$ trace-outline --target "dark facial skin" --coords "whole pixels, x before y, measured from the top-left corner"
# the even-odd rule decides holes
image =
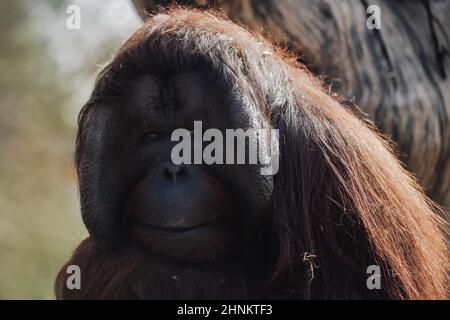
[[[203,71],[188,71],[162,78],[154,75],[142,75],[133,80],[129,92],[116,101],[122,101],[108,112],[113,120],[102,120],[113,126],[117,122],[117,137],[110,142],[117,158],[123,157],[127,165],[117,169],[127,171],[122,174],[111,172],[113,176],[121,176],[122,180],[117,182],[124,185],[121,224],[125,240],[134,242],[147,252],[179,264],[198,264],[240,259],[240,255],[252,258],[252,254],[244,254],[247,242],[250,247],[249,239],[257,240],[257,233],[251,233],[264,223],[264,212],[268,207],[273,178],[257,175],[259,169],[253,165],[216,165],[172,164],[171,151],[176,142],[171,141],[171,133],[178,128],[193,129],[194,121],[202,121],[203,130],[216,127],[223,132],[227,128],[245,128],[246,124],[233,124],[234,115],[230,115],[225,106],[224,93],[216,91],[205,79]],[[248,183],[254,188],[256,196],[262,196],[262,201],[253,201],[248,196]],[[127,123],[123,128],[119,123]],[[249,119],[248,115],[242,119]]]
[[[132,236],[154,253],[182,262],[211,262],[227,256],[231,250],[235,231],[232,227],[233,215],[233,197],[211,169],[205,166],[188,164],[176,165],[172,163],[170,155],[175,142],[171,142],[171,133],[178,128],[193,130],[194,121],[201,120],[205,127],[209,127],[208,104],[214,103],[205,93],[202,82],[198,74],[190,72],[177,75],[165,80],[148,75],[136,80],[130,100],[133,105],[146,110],[145,126],[146,130],[139,139],[139,154],[148,153],[152,156],[146,157],[144,173],[130,195],[128,205],[126,225]]]

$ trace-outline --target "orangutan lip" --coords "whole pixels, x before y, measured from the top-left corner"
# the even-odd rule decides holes
[[[164,227],[156,226],[148,224],[144,224],[144,227],[147,229],[159,231],[177,233],[181,233],[190,231],[195,229],[199,229],[210,225],[214,222],[208,222],[189,227]]]

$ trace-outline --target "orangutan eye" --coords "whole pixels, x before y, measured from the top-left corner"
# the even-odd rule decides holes
[[[162,136],[162,134],[157,132],[147,132],[142,135],[140,139],[141,142],[146,143],[151,142],[156,140]]]
[[[150,139],[155,139],[161,136],[159,135],[161,134],[154,132],[150,132],[152,133],[147,133],[145,134],[145,138]]]

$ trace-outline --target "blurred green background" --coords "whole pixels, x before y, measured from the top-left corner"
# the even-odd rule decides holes
[[[0,5],[0,299],[53,299],[53,283],[57,273],[79,241],[87,234],[80,217],[76,181],[73,165],[73,158],[77,113],[88,97],[99,67],[107,62],[114,51],[141,23],[128,0],[79,0],[67,1],[1,0]],[[78,5],[81,11],[81,30],[67,30],[67,7],[73,4]]]

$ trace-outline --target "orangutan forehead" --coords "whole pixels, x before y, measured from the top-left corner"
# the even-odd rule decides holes
[[[141,108],[176,110],[188,110],[192,112],[197,112],[205,108],[211,101],[207,83],[206,84],[200,71],[189,71],[175,74],[166,77],[162,77],[155,75],[144,75],[137,78],[132,85],[131,95],[130,99],[133,105]]]

